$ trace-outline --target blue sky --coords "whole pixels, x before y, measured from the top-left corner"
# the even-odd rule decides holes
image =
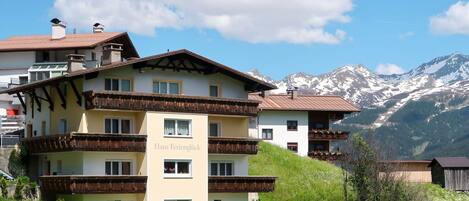
[[[278,80],[291,73],[302,72],[314,74],[324,73],[347,64],[362,64],[373,70],[380,64],[394,65],[406,70],[413,68],[436,57],[458,52],[465,54],[469,54],[469,29],[469,20],[457,15],[451,16],[450,7],[459,4],[460,11],[469,19],[469,3],[463,1],[435,0],[396,0],[392,1],[378,0],[337,0],[337,4],[344,6],[328,8],[342,16],[328,18],[325,23],[313,24],[314,30],[322,30],[340,41],[318,41],[313,37],[299,42],[287,37],[270,36],[269,30],[273,33],[277,30],[285,28],[275,23],[282,23],[282,16],[267,23],[262,16],[252,22],[253,26],[261,25],[267,27],[269,31],[247,29],[240,26],[240,30],[208,22],[197,22],[200,13],[213,15],[213,11],[202,7],[210,7],[202,3],[200,10],[190,10],[176,4],[169,9],[181,11],[186,18],[184,22],[171,21],[170,14],[159,16],[163,11],[153,14],[147,14],[157,16],[143,19],[136,13],[131,14],[119,23],[101,14],[87,13],[90,9],[85,6],[79,10],[67,9],[68,0],[50,1],[29,1],[0,1],[0,20],[2,24],[0,39],[15,35],[49,34],[50,30],[49,20],[54,17],[65,18],[70,32],[74,27],[80,32],[86,32],[90,29],[83,24],[94,21],[104,21],[107,30],[128,31],[141,56],[146,56],[164,52],[168,49],[173,50],[185,48],[245,72],[253,67]],[[431,19],[435,16],[444,18],[436,28],[430,25]],[[240,10],[221,9],[217,8],[217,12],[236,13]],[[302,21],[293,15],[282,13],[289,20]],[[147,8],[157,8],[155,1],[147,1]],[[141,26],[132,27],[128,24],[137,24],[146,23],[150,24],[146,29]],[[258,39],[252,35],[250,31],[259,33]],[[347,35],[336,34],[338,29]],[[80,9],[80,6],[69,6],[75,9]],[[307,12],[321,12],[316,9]],[[456,25],[450,26],[452,19]],[[85,20],[88,16],[94,18]],[[141,22],[131,17],[137,17]],[[78,15],[69,15],[76,12]]]

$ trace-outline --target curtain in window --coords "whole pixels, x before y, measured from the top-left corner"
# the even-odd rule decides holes
[[[178,135],[189,135],[189,121],[178,121]]]
[[[164,134],[167,135],[175,135],[175,120],[165,120],[164,123]]]
[[[179,84],[177,83],[169,83],[169,94],[179,94]]]
[[[173,162],[164,162],[164,173],[169,174],[167,173],[172,174],[176,173],[175,172],[175,164],[177,163]]]
[[[188,174],[189,172],[189,162],[178,162],[177,165],[177,173],[180,174]]]

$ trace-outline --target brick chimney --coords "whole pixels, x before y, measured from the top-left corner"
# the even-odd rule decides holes
[[[286,90],[287,94],[288,95],[289,95],[291,99],[294,99],[298,97],[298,87],[293,87],[289,88]]]
[[[56,40],[65,38],[66,36],[66,26],[63,22],[56,18],[54,18],[50,21],[52,24],[52,31],[51,36],[52,40]]]
[[[93,26],[93,33],[100,33],[104,32],[104,25],[103,25],[99,23],[95,23]]]
[[[103,48],[102,65],[108,65],[117,62],[121,62],[122,60],[121,53],[123,49],[122,48],[123,45],[122,44],[114,43],[108,43],[103,46]]]
[[[76,54],[69,54],[67,55],[68,61],[68,73],[75,72],[73,71],[81,70],[85,69],[85,64],[84,55]]]

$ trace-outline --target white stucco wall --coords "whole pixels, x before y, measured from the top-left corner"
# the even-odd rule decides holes
[[[273,140],[264,140],[280,146],[286,148],[288,142],[298,142],[298,154],[302,156],[307,156],[308,150],[308,112],[304,111],[261,111],[258,115],[258,132],[259,138],[262,138],[262,129],[273,129]],[[298,120],[298,131],[287,131],[287,120]]]
[[[28,51],[26,52],[1,52],[0,55],[0,69],[5,68],[29,68],[35,61],[35,52],[33,51]]]
[[[82,175],[83,173],[83,152],[65,152],[61,153],[50,153],[43,155],[41,155],[40,159],[41,163],[40,164],[40,172],[44,173],[46,168],[45,163],[46,161],[50,161],[51,167],[51,173],[52,175],[55,171],[58,175]],[[58,159],[62,161],[62,173],[58,172],[57,167],[57,163]]]
[[[229,201],[248,201],[248,193],[209,193],[208,195],[209,199],[207,200],[212,201],[216,200]]]
[[[198,96],[209,96],[209,88],[210,84],[218,84],[221,88],[221,96],[228,98],[247,98],[248,93],[244,90],[244,83],[219,73],[206,75],[195,72],[190,73],[186,71],[174,72],[170,70],[164,71],[160,69],[148,70],[142,73],[130,67],[125,67],[117,70],[101,72],[97,78],[85,81],[84,91],[92,90],[99,91],[104,91],[104,78],[127,78],[133,80],[133,88],[135,92],[144,92],[151,93],[153,89],[153,80],[170,81],[177,81],[182,83],[181,92],[183,95]]]
[[[220,161],[233,162],[234,167],[234,175],[240,176],[244,176],[248,175],[248,156],[246,155],[219,155],[209,154],[208,158],[209,162],[214,161]],[[209,171],[209,175],[210,173],[210,166],[208,167]]]
[[[133,152],[83,152],[83,171],[84,175],[105,175],[105,160],[121,160],[130,161],[132,164],[132,175],[137,175],[137,153]]]

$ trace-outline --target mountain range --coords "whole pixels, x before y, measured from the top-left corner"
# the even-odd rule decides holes
[[[272,93],[284,93],[288,87],[298,87],[300,93],[305,94],[328,95],[339,95],[361,107],[362,112],[349,115],[345,119],[334,124],[336,128],[350,130],[357,133],[370,134],[388,150],[392,150],[395,159],[426,159],[438,156],[453,156],[460,155],[469,156],[469,104],[469,55],[455,53],[450,55],[435,58],[403,74],[385,75],[377,74],[362,65],[346,65],[326,74],[314,75],[302,72],[291,74],[280,80],[276,80],[264,75],[255,69],[247,73],[253,76],[274,84],[279,88]]]

